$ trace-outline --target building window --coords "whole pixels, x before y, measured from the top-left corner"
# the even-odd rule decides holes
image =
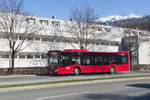
[[[111,28],[105,28],[106,33],[107,32],[111,32]]]
[[[139,35],[144,35],[144,32],[139,32]]]
[[[26,40],[26,37],[22,35],[19,35],[19,40]]]
[[[144,38],[146,39],[141,39],[142,41],[147,42],[149,41],[149,38]]]
[[[101,41],[100,44],[102,45],[106,45],[106,42],[105,41]]]
[[[102,30],[102,27],[97,27],[97,30],[100,31]]]
[[[52,38],[48,38],[49,43],[50,42],[54,42],[54,39]]]
[[[0,38],[4,39],[8,39],[8,36],[5,34],[4,34],[0,36],[2,37]]]
[[[40,55],[35,55],[35,59],[40,59]]]
[[[40,20],[40,24],[43,25],[49,26],[47,25],[49,25],[48,20]]]
[[[114,42],[111,42],[110,45],[113,46],[115,45]]]
[[[107,46],[111,44],[107,41],[106,41],[105,45],[107,45]]]
[[[47,59],[47,56],[44,54],[42,54],[41,57],[41,59]]]
[[[33,55],[27,55],[27,59],[33,59]]]
[[[9,58],[9,55],[1,55],[1,58]]]
[[[67,43],[67,39],[66,38],[62,38],[61,41],[61,42],[66,43]]]
[[[137,31],[133,31],[131,32],[135,35],[137,35]]]
[[[72,39],[68,39],[68,43],[74,43],[74,40]]]
[[[58,21],[52,21],[52,25],[55,27],[60,27],[60,22]]]
[[[43,36],[42,39],[42,41],[48,41],[48,37],[47,36]]]
[[[19,59],[25,59],[25,55],[19,55]]]
[[[35,19],[33,18],[27,18],[26,20],[28,24],[35,24]]]
[[[27,40],[32,41],[33,41],[33,37],[27,37]]]
[[[60,42],[60,40],[61,39],[58,38],[54,39],[54,42]]]
[[[33,39],[35,39],[35,41],[40,41],[40,36],[37,36]]]
[[[119,42],[117,42],[116,41],[115,46],[119,46]]]
[[[77,39],[73,39],[73,43],[78,43],[78,40]]]

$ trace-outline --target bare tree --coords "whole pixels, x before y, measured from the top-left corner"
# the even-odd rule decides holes
[[[71,38],[73,42],[69,44],[74,48],[86,49],[88,50],[92,49],[98,45],[102,42],[109,42],[105,40],[107,40],[113,37],[112,34],[107,34],[110,33],[110,28],[109,28],[106,29],[106,27],[104,28],[104,26],[96,24],[97,15],[95,14],[95,10],[87,6],[88,7],[80,8],[72,8],[71,11],[70,17],[70,21],[66,21],[65,26],[64,24],[65,28],[61,30],[65,30],[64,32],[60,32],[62,37],[64,37],[65,38],[66,36]]]
[[[92,39],[96,38],[94,27],[95,27],[95,23],[94,23],[97,18],[96,13],[95,15],[94,9],[93,9],[89,7],[84,7],[86,8],[80,8],[82,9],[77,8],[73,8],[71,11],[70,19],[71,21],[66,23],[66,27],[65,29],[71,38],[74,39],[74,40],[77,44],[80,49],[88,49],[89,44]]]
[[[33,18],[23,11],[22,2],[17,2],[17,0],[1,0],[0,3],[0,31],[6,38],[8,45],[8,46],[10,50],[10,56],[11,56],[10,60],[9,64],[10,63],[11,72],[13,73],[15,58],[16,53],[21,51],[28,47],[31,43],[32,42],[25,42],[26,38],[32,38],[32,36],[36,33],[42,29],[35,24],[35,20]],[[30,22],[32,19],[32,23]]]

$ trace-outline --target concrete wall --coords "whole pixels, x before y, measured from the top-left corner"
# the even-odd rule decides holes
[[[140,43],[139,52],[139,64],[150,64],[150,42],[142,42]]]

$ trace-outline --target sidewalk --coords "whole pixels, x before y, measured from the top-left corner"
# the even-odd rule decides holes
[[[35,83],[44,82],[53,82],[58,81],[73,80],[89,79],[102,78],[102,79],[109,78],[121,77],[134,76],[150,76],[150,71],[145,71],[143,72],[126,72],[114,74],[113,75],[109,74],[96,74],[88,75],[72,76],[44,76],[28,75],[19,75],[13,76],[15,75],[11,76],[0,76],[0,86],[8,85],[23,84]]]

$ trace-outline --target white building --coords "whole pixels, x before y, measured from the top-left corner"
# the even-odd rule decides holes
[[[61,35],[57,34],[55,33],[57,33],[55,29],[59,28],[63,29],[65,25],[66,21],[67,23],[68,21],[56,19],[57,18],[47,18],[35,17],[31,19],[28,21],[34,23],[41,27],[43,27],[43,30],[42,31],[31,38],[32,37],[26,37],[25,45],[26,44],[33,42],[32,43],[31,45],[22,51],[18,53],[17,54],[15,57],[15,67],[37,67],[46,66],[46,58],[45,54],[50,50],[56,50],[71,49],[75,49],[73,48],[79,49],[75,41],[73,41],[71,37],[67,36],[67,32],[63,30],[61,31],[67,38],[68,39],[63,39]],[[92,48],[89,50],[94,51],[118,51],[118,48],[120,44],[122,37],[124,37],[125,36],[124,29],[117,27],[108,26],[100,25],[95,25],[97,26],[96,30],[97,34],[97,37],[100,39],[96,42],[91,42],[90,44]],[[150,64],[150,35],[149,37],[150,32],[137,30],[133,30],[133,35],[138,35],[139,37],[140,42],[139,53],[139,63],[142,64]],[[5,35],[1,32],[0,37],[0,68],[9,68],[9,49]],[[101,33],[105,33],[103,36],[103,40],[100,38],[102,38]],[[20,39],[18,35],[18,40]]]

